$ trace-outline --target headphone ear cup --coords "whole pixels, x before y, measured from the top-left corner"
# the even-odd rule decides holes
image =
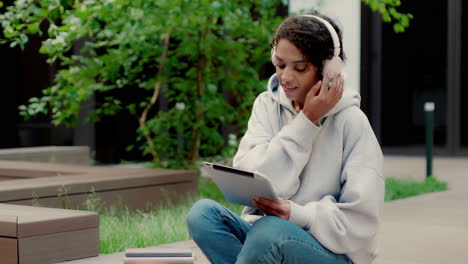
[[[329,76],[334,74],[339,75],[341,74],[344,66],[344,63],[340,57],[336,56],[335,55],[332,59],[328,60],[325,61],[324,66],[322,73],[323,76]]]

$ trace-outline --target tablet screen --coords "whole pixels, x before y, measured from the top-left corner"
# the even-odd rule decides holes
[[[222,171],[231,173],[235,173],[235,174],[244,176],[253,178],[254,177],[254,173],[230,167],[220,165],[216,164],[212,164],[214,169]]]

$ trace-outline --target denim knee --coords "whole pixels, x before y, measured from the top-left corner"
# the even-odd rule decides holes
[[[266,216],[256,221],[253,227],[249,233],[250,238],[253,239],[258,240],[258,243],[265,245],[270,245],[274,243],[279,240],[283,240],[289,233],[284,228],[286,224],[289,224],[289,221],[283,219],[278,217],[272,216]]]
[[[335,254],[325,248],[310,234],[296,225],[286,220],[276,217],[269,216],[261,218],[256,222],[248,234],[246,240],[237,260],[237,264],[244,263],[277,263],[284,261],[291,263],[349,263],[346,257]]]
[[[267,216],[260,219],[254,224],[254,229],[253,227],[249,234],[249,239],[254,240],[258,240],[253,243],[264,245],[265,247],[269,247],[274,244],[280,242],[291,240],[296,240],[297,236],[291,234],[298,232],[302,232],[302,228],[288,221],[278,217],[272,216]],[[308,242],[311,246],[318,247],[323,247],[316,239],[313,235],[307,234]]]
[[[194,203],[188,214],[186,219],[188,228],[190,233],[193,234],[192,231],[196,229],[200,229],[203,225],[207,223],[207,215],[209,215],[208,211],[209,212],[219,206],[219,204],[212,200],[208,199],[202,199]]]
[[[264,260],[265,256],[272,259],[280,259],[280,255],[277,254],[282,252],[278,248],[279,244],[286,234],[286,233],[283,229],[286,220],[277,217],[269,216],[265,216],[255,222],[248,234],[243,247],[239,255],[236,263],[239,264],[250,263],[269,262]]]

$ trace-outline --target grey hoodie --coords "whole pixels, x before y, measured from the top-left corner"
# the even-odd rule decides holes
[[[385,183],[383,173],[383,157],[380,147],[366,116],[360,109],[360,95],[352,89],[344,89],[343,96],[336,106],[329,111],[321,121],[319,126],[314,125],[302,112],[297,113],[278,82],[275,74],[270,79],[267,91],[259,95],[255,101],[248,125],[248,129],[241,141],[233,162],[235,167],[247,170],[260,172],[271,179],[280,197],[291,202],[291,214],[289,220],[309,232],[324,246],[336,254],[345,254],[355,263],[372,263],[378,252],[378,233],[384,198]],[[242,219],[252,223],[264,215],[257,209],[246,207],[242,214]]]

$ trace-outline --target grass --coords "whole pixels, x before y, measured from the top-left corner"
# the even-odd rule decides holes
[[[423,182],[419,182],[410,180],[403,180],[392,178],[386,178],[386,184],[385,201],[390,201],[404,198],[423,194],[447,190],[448,187],[446,182],[439,181],[434,177],[428,177]]]
[[[189,237],[185,222],[185,218],[192,204],[187,201],[172,207],[168,206],[147,212],[130,212],[127,210],[113,210],[102,213],[100,216],[101,254],[106,254],[123,251],[127,248],[140,247],[145,247],[185,240],[189,240]]]
[[[243,206],[228,203],[224,198],[222,194],[213,182],[203,179],[199,179],[199,195],[192,197],[188,197],[182,202],[176,205],[168,205],[145,212],[131,212],[125,209],[114,209],[102,211],[100,215],[101,254],[106,254],[123,251],[127,248],[134,247],[145,247],[187,240],[190,239],[187,229],[185,219],[193,203],[199,199],[204,198],[214,199],[239,215]],[[447,183],[438,181],[433,176],[422,182],[394,179],[392,178],[386,179],[386,186],[385,201],[389,201],[437,191],[442,191],[447,189]]]
[[[125,209],[120,209],[102,210],[100,213],[100,222],[101,254],[107,254],[124,251],[126,248],[141,247],[145,247],[182,241],[190,239],[186,225],[186,217],[191,207],[195,201],[203,198],[207,198],[215,200],[237,214],[241,214],[242,206],[227,202],[215,184],[211,181],[199,179],[199,195],[192,197],[188,197],[183,201],[175,206],[170,204],[144,212],[139,211],[135,212],[131,212]]]

